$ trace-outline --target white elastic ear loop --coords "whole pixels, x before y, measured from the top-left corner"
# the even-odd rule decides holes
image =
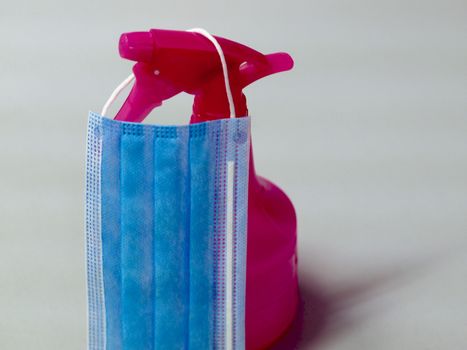
[[[221,62],[225,85],[226,93],[229,105],[230,117],[235,119],[236,115],[235,107],[231,90],[230,85],[230,80],[229,80],[227,64],[225,58],[222,48],[216,39],[208,32],[204,29],[200,28],[193,28],[186,31],[195,32],[200,34],[204,36],[213,43],[218,53]],[[113,103],[119,95],[135,78],[134,74],[132,73],[120,84],[114,90],[104,105],[102,109],[101,115],[104,116],[107,114],[108,110]]]
[[[106,115],[109,108],[117,98],[122,91],[124,89],[135,79],[135,75],[133,73],[127,77],[124,81],[117,86],[108,99],[104,105],[102,109],[101,115],[104,116]]]
[[[193,28],[186,31],[192,32],[196,32],[204,36],[212,42],[216,49],[220,58],[224,79],[226,92],[229,105],[230,115],[231,118],[235,118],[236,114],[235,107],[231,90],[230,85],[230,80],[229,80],[227,64],[225,58],[222,48],[214,36],[213,36],[203,28]]]

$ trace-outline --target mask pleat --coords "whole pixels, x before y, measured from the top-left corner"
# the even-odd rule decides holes
[[[121,285],[122,313],[123,349],[151,349],[154,341],[154,295],[155,291],[154,276],[154,237],[153,232],[154,228],[153,187],[154,181],[152,169],[154,160],[153,143],[149,136],[127,134],[123,134],[121,141],[121,200]]]
[[[111,129],[105,129],[103,136],[102,163],[101,167],[102,179],[102,231],[103,253],[104,284],[105,294],[106,323],[107,339],[107,349],[122,349],[121,310],[121,249],[120,212],[120,132],[115,132]]]
[[[191,190],[190,223],[190,304],[189,327],[189,349],[212,349],[213,311],[213,256],[212,251],[213,229],[212,221],[213,217],[213,197],[212,193],[214,172],[209,139],[204,135],[197,135],[198,130],[194,126],[190,142],[190,186]]]
[[[156,137],[154,144],[155,151],[154,156],[154,184],[155,227],[154,236],[155,288],[155,339],[154,348],[165,349],[186,349],[188,334],[189,280],[188,260],[189,256],[189,200],[188,135],[183,128],[176,138]]]

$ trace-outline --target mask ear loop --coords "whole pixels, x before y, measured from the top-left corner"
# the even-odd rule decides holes
[[[235,107],[232,94],[228,72],[228,69],[224,53],[222,48],[214,36],[213,36],[203,28],[193,28],[186,31],[192,32],[196,32],[204,36],[211,41],[216,49],[219,56],[221,62],[225,85],[226,93],[229,105],[230,118],[235,118],[236,114]]]
[[[101,112],[101,116],[105,116],[107,114],[108,110],[110,107],[114,102],[122,91],[135,79],[135,75],[132,73],[121,83],[117,86],[108,99],[104,105]]]
[[[204,36],[211,41],[215,48],[219,56],[221,62],[225,85],[226,93],[228,101],[230,118],[235,118],[236,114],[235,107],[228,74],[228,69],[224,53],[222,48],[214,36],[213,36],[208,32],[204,29],[200,28],[193,28],[186,31],[191,32],[195,32],[200,34]],[[102,108],[101,115],[104,116],[107,114],[108,110],[123,90],[132,83],[136,76],[132,73],[121,83],[117,86],[108,99]]]

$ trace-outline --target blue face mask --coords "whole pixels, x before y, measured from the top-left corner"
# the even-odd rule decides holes
[[[89,326],[89,350],[145,349],[244,349],[247,209],[250,124],[250,117],[225,119],[181,126],[160,126],[116,121],[91,112],[89,116],[87,140],[86,193],[86,214]]]

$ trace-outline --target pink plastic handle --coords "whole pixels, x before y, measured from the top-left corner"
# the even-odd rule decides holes
[[[193,109],[194,121],[210,120],[228,117],[228,107],[221,70],[218,54],[212,44],[196,32],[154,29],[147,32],[136,32],[123,34],[120,39],[119,50],[122,57],[139,62],[135,68],[136,84],[115,119],[127,121],[142,121],[153,108],[161,104],[165,100],[182,91],[195,95],[195,99]],[[217,40],[223,49],[229,69],[229,75],[237,116],[244,116],[248,114],[245,97],[242,92],[243,88],[264,76],[291,69],[293,65],[293,60],[288,54],[284,53],[265,55],[242,44],[216,36]]]

